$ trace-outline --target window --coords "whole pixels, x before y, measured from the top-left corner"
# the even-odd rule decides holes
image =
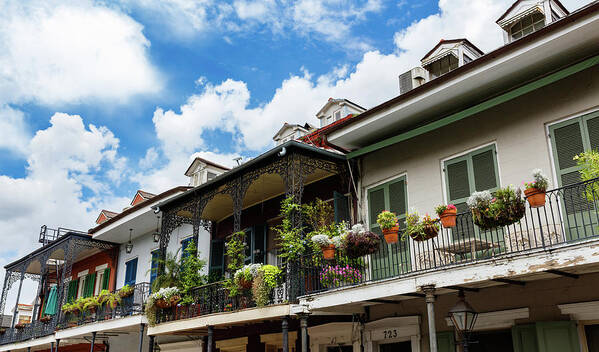
[[[160,251],[161,250],[157,249],[151,252],[151,259],[150,280],[150,284],[151,286],[158,275],[158,270],[160,254]]]
[[[92,273],[92,274],[85,275],[84,277],[80,278],[79,283],[77,298],[85,297],[90,297],[94,295],[94,291],[95,283],[96,273]]]
[[[125,280],[124,284],[132,286],[135,285],[136,281],[136,277],[137,269],[138,258],[134,258],[134,259],[128,261],[125,265],[126,265],[125,272]]]
[[[343,194],[336,191],[333,192],[334,212],[334,218],[337,223],[344,221],[350,224],[350,198]]]
[[[516,40],[544,27],[545,25],[545,18],[543,14],[539,12],[534,13],[526,16],[516,23],[510,28],[510,33],[512,40]]]
[[[190,244],[193,240],[193,237],[189,237],[181,241],[181,258],[184,258],[188,256],[189,254],[188,250],[187,252],[186,250]]]
[[[464,54],[463,53],[463,58],[464,64],[466,64],[472,61],[472,57],[471,59],[468,55]]]
[[[107,264],[96,268],[96,277],[94,291],[94,296],[99,294],[101,290],[107,290],[109,286],[110,270],[110,269],[107,265]]]
[[[340,120],[341,116],[341,110],[337,110],[334,114],[334,120],[336,121]]]
[[[209,268],[209,275],[213,278],[221,278],[224,274],[224,256],[225,252],[223,239],[216,239],[211,241]]]
[[[264,263],[266,252],[266,242],[267,236],[266,232],[267,226],[265,225],[257,225],[250,228],[246,229],[246,255],[245,262],[246,264],[255,263]]]
[[[218,175],[216,174],[208,171],[207,174],[207,180],[209,181],[213,179]]]
[[[458,60],[453,54],[449,54],[431,63],[425,67],[429,72],[432,78],[436,78],[457,68],[458,66]]]
[[[328,115],[326,119],[327,119],[327,124],[330,124],[333,120],[333,119],[332,115]]]

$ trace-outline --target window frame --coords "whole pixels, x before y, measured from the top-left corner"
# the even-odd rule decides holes
[[[372,226],[374,225],[378,228],[378,224],[376,223],[376,219],[371,219],[370,198],[371,193],[380,189],[386,189],[384,194],[385,200],[385,209],[390,210],[390,202],[389,193],[388,189],[390,184],[402,181],[403,179],[405,186],[405,194],[404,198],[406,211],[408,211],[409,207],[408,182],[407,173],[403,173],[398,175],[380,182],[372,185],[366,188],[366,200],[367,212],[368,226],[369,230],[374,232]],[[396,214],[399,223],[402,224],[402,220],[406,219],[406,214]]]
[[[510,39],[510,41],[514,41],[525,37],[547,26],[546,19],[545,15],[540,11],[537,10],[532,12],[525,16],[524,16],[514,23],[509,27],[508,32]],[[525,27],[523,24],[524,19],[531,18],[531,24]],[[532,17],[536,14],[541,14],[541,19],[535,22]],[[511,31],[517,24],[521,24],[520,29],[515,32]],[[524,35],[524,29],[532,28],[532,31]],[[536,24],[540,23],[542,21],[543,25],[537,29]],[[518,38],[514,37],[514,33],[521,35],[517,37]]]

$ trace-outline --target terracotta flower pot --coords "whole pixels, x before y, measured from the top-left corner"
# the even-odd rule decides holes
[[[542,191],[536,188],[529,188],[524,190],[525,195],[527,200],[532,208],[536,208],[544,206],[546,201],[546,196],[545,198],[546,192]]]
[[[438,229],[436,226],[432,226],[428,225],[430,226],[425,226],[423,233],[410,233],[410,237],[415,241],[421,242],[424,241],[431,239],[437,236],[438,234]]]
[[[458,209],[447,209],[439,216],[443,227],[447,228],[451,228],[456,226],[457,210]]]
[[[384,229],[382,230],[386,243],[390,244],[397,243],[399,239],[398,238],[399,226],[395,226],[393,227],[388,229]]]
[[[155,301],[156,305],[157,306],[162,309],[165,309],[170,308],[171,304],[170,305],[170,301],[166,301],[165,299],[159,299]]]
[[[334,244],[330,244],[330,245],[325,247],[321,247],[324,259],[329,260],[330,260],[334,259],[335,255],[335,246]]]
[[[253,284],[253,280],[246,280],[242,278],[241,280],[240,278],[239,284],[242,289],[251,289]]]

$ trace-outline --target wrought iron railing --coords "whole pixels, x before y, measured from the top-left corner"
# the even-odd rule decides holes
[[[205,285],[193,289],[190,295],[192,299],[190,304],[178,304],[172,307],[161,309],[159,308],[157,312],[157,323],[196,317],[204,315],[225,312],[231,312],[256,307],[256,303],[252,295],[251,290],[241,290],[238,295],[233,296],[229,294],[229,290],[225,287],[225,281],[222,281]],[[272,290],[269,301],[267,305],[287,303],[289,298],[287,284],[282,284]]]
[[[45,225],[42,225],[40,229],[39,239],[39,243],[45,245],[56,240],[65,235],[69,233],[86,234],[86,233],[81,231],[64,228],[60,228],[54,229],[49,228]]]
[[[87,324],[108,320],[115,319],[142,314],[144,313],[144,306],[150,291],[150,283],[139,283],[135,284],[133,294],[127,297],[121,298],[121,302],[115,307],[105,304],[101,305],[92,311],[89,310],[76,313],[62,313],[55,329],[64,329]]]
[[[54,333],[56,324],[56,319],[55,317],[45,322],[35,320],[31,323],[26,324],[21,328],[7,328],[0,336],[0,345],[24,341],[50,335]]]
[[[333,260],[324,260],[320,253],[303,257],[299,263],[300,285],[299,291],[305,294],[315,293],[337,288],[402,276],[495,258],[511,256],[538,250],[545,250],[599,236],[599,178],[547,191],[545,206],[532,209],[527,202],[525,216],[514,224],[485,231],[474,224],[472,214],[468,212],[457,214],[457,227],[446,229],[441,227],[437,237],[424,241],[417,241],[406,239],[393,244],[387,244],[382,238],[379,250],[373,254],[359,258],[349,258],[337,253]]]

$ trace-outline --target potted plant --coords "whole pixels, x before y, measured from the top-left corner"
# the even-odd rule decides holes
[[[335,253],[335,246],[333,242],[329,236],[325,234],[315,234],[311,239],[313,243],[319,247],[322,251],[324,259],[329,260],[334,259]]]
[[[162,288],[157,292],[152,295],[155,301],[155,303],[159,308],[164,309],[169,308],[175,304],[181,299],[179,294],[179,290],[175,287],[170,287],[166,288]]]
[[[91,313],[91,314],[95,314],[100,304],[97,297],[88,297],[84,299],[83,307],[83,311],[87,311]]]
[[[136,288],[130,285],[125,285],[118,291],[118,295],[122,298],[126,298],[132,296]]]
[[[262,264],[249,264],[242,267],[242,268],[237,270],[234,275],[234,281],[239,289],[247,290],[252,288],[253,280],[258,274],[259,269],[261,268]]]
[[[51,320],[52,318],[53,317],[49,315],[45,315],[38,320],[44,324],[48,324]]]
[[[320,281],[325,287],[330,288],[339,287],[347,285],[359,283],[362,279],[362,275],[359,270],[352,267],[348,265],[337,265],[333,266],[327,265],[321,270],[320,277]]]
[[[18,330],[22,330],[28,325],[25,323],[17,323],[19,324],[15,324],[14,328]]]
[[[543,174],[542,170],[538,169],[534,169],[532,172],[533,180],[532,182],[525,182],[524,184],[525,188],[524,193],[529,204],[531,208],[536,208],[541,207],[545,205],[546,197],[546,190],[548,186],[548,180],[547,176]]]
[[[257,276],[253,279],[252,294],[257,306],[260,307],[267,305],[270,302],[272,290],[279,284],[281,272],[281,269],[276,266],[270,265],[264,265],[259,268]]]
[[[488,230],[502,226],[507,226],[519,221],[525,215],[525,202],[522,198],[520,189],[515,189],[512,185],[498,190],[492,195],[489,191],[475,192],[468,198],[467,203],[472,213],[474,223],[483,230]]]
[[[377,217],[377,222],[381,229],[383,233],[385,240],[388,244],[397,243],[398,241],[398,235],[399,229],[397,216],[393,213],[387,210],[383,210]]]
[[[435,210],[437,214],[440,219],[442,225],[446,228],[451,228],[456,226],[457,210],[456,206],[452,204],[442,205],[444,204],[436,206]]]
[[[438,226],[438,219],[433,219],[427,213],[424,217],[420,217],[417,212],[407,214],[405,223],[406,227],[403,239],[408,235],[415,241],[424,241],[436,237],[438,234],[439,227]]]
[[[346,236],[341,247],[343,251],[349,258],[354,259],[377,252],[380,245],[380,237],[377,235],[369,231],[361,224],[355,224]]]

